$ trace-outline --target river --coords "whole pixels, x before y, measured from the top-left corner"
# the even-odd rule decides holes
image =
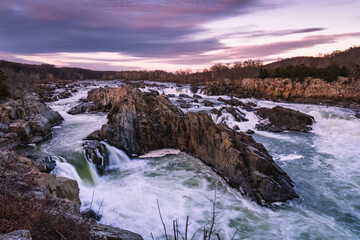
[[[107,167],[104,176],[98,176],[92,165],[85,159],[81,140],[107,122],[106,113],[70,115],[65,112],[79,103],[79,99],[87,96],[87,91],[100,85],[117,86],[122,84],[118,81],[96,82],[94,86],[80,87],[72,97],[49,103],[50,107],[59,112],[65,119],[61,125],[54,128],[52,138],[40,144],[30,146],[28,152],[54,156],[58,159],[55,174],[72,178],[78,181],[83,209],[89,207],[92,201],[92,208],[103,215],[100,222],[139,233],[146,239],[151,239],[151,232],[155,239],[163,239],[163,227],[159,217],[157,205],[158,199],[163,219],[167,226],[168,233],[172,231],[173,220],[179,219],[179,227],[183,232],[186,216],[189,216],[189,235],[206,222],[212,214],[212,204],[210,200],[216,195],[217,228],[224,239],[230,239],[238,229],[235,239],[360,239],[360,119],[356,119],[352,110],[318,105],[279,103],[254,99],[240,99],[244,101],[252,101],[259,106],[268,107],[279,105],[297,110],[314,116],[315,122],[310,133],[287,132],[271,133],[256,130],[257,117],[251,112],[245,112],[249,122],[238,122],[229,114],[224,114],[219,118],[212,114],[213,120],[218,123],[223,122],[230,127],[239,126],[241,131],[255,130],[254,139],[263,144],[279,165],[290,177],[294,182],[296,191],[300,197],[284,204],[274,204],[269,207],[262,207],[240,195],[236,190],[231,188],[211,169],[196,158],[183,153],[161,157],[130,160],[123,152],[111,146],[107,146],[111,159],[111,166]],[[157,90],[161,93],[176,94],[170,100],[177,104],[176,99],[180,93],[192,95],[188,86],[178,87],[173,84],[164,84],[163,88],[153,87],[141,89],[144,91]],[[216,100],[220,96],[204,96],[199,90],[198,95],[215,103],[215,108],[220,108],[222,103]],[[195,104],[190,108],[182,111],[208,111],[213,107],[205,107],[200,104]]]

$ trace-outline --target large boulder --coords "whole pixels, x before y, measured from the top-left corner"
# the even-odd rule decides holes
[[[138,234],[125,230],[101,224],[97,224],[92,227],[90,235],[91,235],[91,239],[104,240],[143,240],[143,238]]]
[[[77,181],[64,177],[57,177],[56,180],[56,197],[61,198],[68,199],[71,201],[73,201],[79,204],[78,206],[80,207],[81,203],[79,196],[79,187]]]
[[[207,164],[213,167],[231,185],[247,196],[261,204],[288,200],[298,196],[293,189],[292,182],[285,172],[275,163],[262,144],[256,143],[252,137],[247,134],[237,132],[224,125],[216,125],[208,114],[204,112],[185,114],[170,102],[165,95],[155,96],[140,91],[129,86],[107,90],[111,96],[117,96],[117,101],[112,103],[112,107],[108,116],[109,121],[102,128],[98,136],[115,146],[126,151],[128,155],[141,155],[153,150],[165,148],[177,148],[188,153],[194,154]]]
[[[267,108],[261,108],[257,109],[255,113],[262,121],[256,125],[257,129],[261,130],[265,130],[275,132],[280,132],[286,130],[292,131],[307,132],[313,129],[309,125],[313,124],[314,118],[311,116],[292,109],[286,108],[279,106],[277,106],[271,109]]]
[[[0,146],[5,145],[10,142],[25,143],[35,143],[41,141],[50,136],[52,127],[62,122],[63,118],[58,112],[54,111],[49,107],[39,101],[39,99],[33,96],[27,96],[20,100],[11,100],[0,105],[0,126],[1,138],[5,140]],[[10,145],[14,147],[14,144]]]

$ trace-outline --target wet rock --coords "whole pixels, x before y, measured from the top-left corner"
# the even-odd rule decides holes
[[[197,93],[197,92],[199,88],[198,86],[194,85],[193,84],[190,88],[190,91],[193,93]]]
[[[0,234],[0,240],[31,240],[32,238],[31,234],[29,230],[19,230],[4,234]]]
[[[202,98],[202,96],[195,94],[194,93],[193,98],[200,99]]]
[[[261,120],[260,124],[256,125],[257,129],[261,130],[265,130],[273,132],[280,132],[286,130],[292,131],[307,132],[313,128],[309,127],[314,121],[314,118],[311,116],[292,109],[285,108],[278,106],[271,109],[267,108],[260,108],[256,110],[256,114]]]
[[[177,96],[174,94],[167,94],[168,99],[169,98],[173,98]]]
[[[247,111],[254,111],[254,107],[256,107],[256,104],[252,102],[243,103],[243,102],[236,99],[232,98],[229,100],[224,99],[220,97],[217,100],[225,103],[232,106],[237,106],[242,108],[246,110]]]
[[[215,104],[211,101],[207,100],[203,100],[201,103],[205,106],[212,106]]]
[[[185,94],[179,94],[179,97],[182,98],[191,98],[189,95]]]
[[[87,209],[82,211],[81,210],[81,215],[86,218],[93,219],[97,221],[100,221],[102,217],[102,215],[97,212],[96,212],[90,208]]]
[[[56,165],[56,161],[49,156],[46,157],[41,159],[37,159],[35,162],[35,164],[39,169],[42,172],[49,173],[55,169]]]
[[[193,101],[195,103],[199,103],[199,100],[195,98]]]
[[[143,238],[138,234],[132,232],[117,228],[101,224],[97,224],[92,227],[91,234],[91,239],[106,240],[143,240]]]
[[[109,160],[108,153],[107,153],[105,145],[95,140],[88,140],[84,142],[83,146],[85,151],[85,155],[88,161],[94,163],[99,174],[102,175],[105,169],[105,167],[109,165]]]
[[[84,102],[70,109],[67,113],[70,114],[74,115],[83,113],[87,112],[91,112],[96,111],[96,106],[92,103],[88,102]]]
[[[224,177],[229,184],[245,195],[261,204],[284,201],[297,197],[290,179],[273,160],[261,143],[256,143],[250,135],[235,131],[222,124],[216,125],[208,114],[204,112],[193,113],[189,112],[185,114],[170,102],[166,96],[162,95],[156,97],[128,86],[116,89],[109,89],[109,94],[117,96],[118,102],[114,102],[108,116],[109,122],[102,127],[99,136],[118,148],[123,150],[129,155],[142,155],[150,151],[165,148],[176,148],[198,156],[202,161],[216,169],[217,173]]]
[[[249,129],[245,132],[248,134],[254,134],[255,132],[253,130]]]
[[[233,128],[234,131],[236,131],[240,130],[239,126],[235,125]]]
[[[245,122],[249,120],[247,119],[245,114],[239,110],[233,107],[223,107],[219,110],[221,111],[225,110],[226,111],[232,115],[235,119],[236,121],[241,122]]]
[[[355,113],[355,117],[360,119],[360,111],[358,111]]]
[[[74,180],[64,177],[56,177],[56,197],[61,198],[70,199],[68,200],[76,202],[80,205],[78,205],[80,208],[81,202],[79,196],[79,192],[80,192],[78,184],[76,180]]]

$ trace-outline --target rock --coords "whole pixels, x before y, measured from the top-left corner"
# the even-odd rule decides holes
[[[233,128],[234,131],[236,131],[240,130],[239,126],[235,125]]]
[[[12,135],[5,136],[6,138],[14,140],[12,146],[22,143],[24,144],[40,142],[52,134],[51,128],[56,125],[61,123],[63,119],[61,115],[58,112],[54,111],[43,103],[39,102],[39,99],[31,95],[26,95],[22,100],[10,100],[0,105],[0,119],[1,131],[6,133],[10,132]]]
[[[358,111],[355,113],[355,117],[360,119],[360,111]]]
[[[9,129],[10,127],[10,132],[13,133],[17,134],[17,136],[19,136],[21,140],[26,141],[32,137],[31,132],[32,134],[30,125],[28,122],[21,120],[15,122],[10,124]]]
[[[185,94],[179,94],[179,97],[182,98],[191,98],[189,95]]]
[[[247,119],[245,114],[239,110],[233,107],[222,107],[220,110],[220,112],[224,110],[231,114],[234,117],[236,121],[241,122],[245,122],[249,120]]]
[[[67,111],[68,114],[73,114],[71,115],[79,114],[87,112],[91,112],[96,110],[96,106],[93,103],[85,102],[74,107]]]
[[[0,234],[0,240],[30,240],[32,239],[31,234],[29,230],[19,230],[4,234]]]
[[[314,121],[314,118],[311,116],[292,109],[285,108],[278,106],[271,109],[267,108],[261,108],[257,109],[255,113],[259,118],[263,119],[260,124],[256,125],[257,129],[261,130],[265,130],[275,132],[280,132],[286,130],[293,131],[308,132],[313,128],[309,127]]]
[[[81,215],[86,218],[93,219],[97,221],[100,221],[102,217],[102,215],[96,212],[90,208],[87,209],[82,211],[81,210]]]
[[[104,240],[143,240],[143,238],[138,234],[128,231],[113,227],[101,224],[97,224],[92,227],[91,234],[91,239]]]
[[[255,132],[253,130],[249,129],[245,132],[248,134],[254,134]]]
[[[39,169],[42,172],[49,173],[55,169],[56,165],[56,161],[51,158],[53,157],[48,156],[46,157],[41,159],[37,159],[35,162],[35,164]]]
[[[181,102],[179,105],[180,108],[190,108],[191,107],[190,103],[185,102]]]
[[[99,174],[102,175],[105,169],[105,167],[109,165],[109,158],[105,145],[95,140],[88,140],[84,142],[83,146],[85,150],[85,155],[88,161],[94,163]]]
[[[195,98],[193,101],[195,103],[199,103],[198,99]]]
[[[56,195],[56,175],[54,174],[40,173],[36,179],[35,180],[38,187],[41,193],[45,196],[51,196]]]
[[[198,86],[193,85],[190,87],[190,91],[193,93],[197,93],[197,92],[199,88]]]
[[[246,110],[247,111],[254,111],[254,107],[256,107],[256,104],[251,102],[246,103],[246,104],[236,99],[232,98],[229,100],[224,99],[220,97],[216,100],[221,101],[232,106],[238,106]]]
[[[109,89],[110,96],[117,96],[118,102],[114,102],[108,116],[109,122],[102,127],[99,136],[118,148],[122,149],[129,155],[142,155],[150,151],[165,148],[176,148],[199,157],[202,161],[211,166],[232,186],[245,195],[261,204],[284,201],[297,197],[290,179],[273,160],[261,143],[256,143],[252,137],[247,134],[235,131],[222,124],[216,125],[208,114],[201,112],[196,113],[190,112],[185,114],[170,102],[165,95],[155,96],[142,92],[129,86],[115,89]]]
[[[203,97],[196,94],[195,95],[194,93],[193,98],[197,99],[201,99]]]
[[[79,192],[80,192],[78,184],[76,180],[69,179],[65,177],[56,177],[56,196],[59,198],[63,198],[68,199],[71,201],[77,202],[79,205],[80,208],[81,202],[79,196]]]
[[[31,128],[32,131],[34,135],[39,137],[41,138],[35,139],[35,138],[30,141],[32,142],[37,142],[42,140],[46,138],[51,135],[52,126],[51,125],[47,118],[40,114],[39,114],[29,121]]]
[[[205,106],[213,106],[214,104],[214,103],[208,100],[203,100],[201,103]]]
[[[177,96],[174,94],[167,94],[168,99],[169,98],[173,98]]]

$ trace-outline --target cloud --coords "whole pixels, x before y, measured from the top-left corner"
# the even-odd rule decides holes
[[[306,48],[310,48],[319,45],[323,44],[334,43],[345,38],[360,37],[360,32],[354,32],[352,33],[339,34],[327,35],[316,35],[304,37],[300,40],[282,41],[273,42],[259,45],[253,45],[241,46],[229,48],[215,54],[209,55],[205,55],[191,56],[169,60],[166,61],[173,64],[183,64],[185,61],[189,64],[211,64],[220,60],[227,59],[225,60],[229,62],[242,61],[248,59],[259,59],[263,60],[290,51],[298,49]]]
[[[213,38],[202,40],[189,40],[188,36],[204,31],[199,27],[202,23],[213,20],[254,11],[260,5],[258,0],[219,0],[207,1],[199,0],[191,1],[149,0],[137,1],[133,0],[123,1],[109,0],[99,1],[93,0],[65,1],[37,0],[27,1],[23,0],[15,1],[4,0],[0,4],[0,51],[19,53],[82,52],[119,52],[131,55],[147,57],[152,56],[157,57],[167,55],[197,54],[206,51],[220,49],[224,47],[217,39]]]

